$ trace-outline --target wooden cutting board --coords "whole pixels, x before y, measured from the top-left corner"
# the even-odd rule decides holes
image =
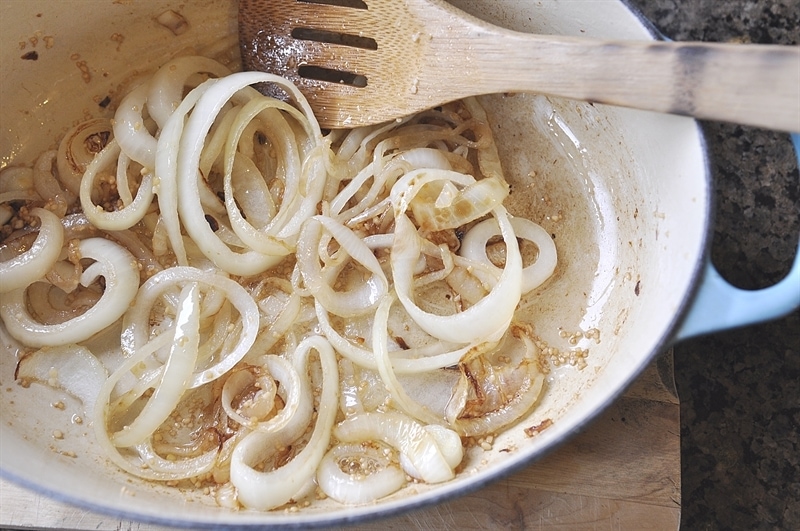
[[[599,529],[676,530],[680,523],[680,408],[673,378],[672,354],[670,350],[657,358],[628,391],[585,431],[540,461],[517,473],[466,496],[415,512],[354,527],[365,530],[449,529],[456,530],[480,529],[581,530]],[[52,501],[38,494],[0,480],[0,528],[157,531],[169,528],[116,519]]]

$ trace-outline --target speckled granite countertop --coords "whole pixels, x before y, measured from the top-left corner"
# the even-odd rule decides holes
[[[800,311],[776,322],[683,342],[674,348],[676,378],[682,405],[682,529],[800,529]],[[800,233],[800,177],[788,136],[718,123],[704,125],[716,186],[716,227],[712,249],[712,259],[727,280],[742,288],[760,288],[781,279],[790,268]],[[729,41],[792,44],[800,44],[800,0],[629,0],[666,36],[675,40]]]

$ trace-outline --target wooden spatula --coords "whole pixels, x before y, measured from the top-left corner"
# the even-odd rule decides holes
[[[468,96],[504,92],[534,92],[580,100],[737,123],[787,131],[800,131],[800,46],[590,40],[585,38],[525,34],[499,28],[468,15],[440,0],[240,0],[239,13],[240,44],[246,69],[272,72],[293,80],[307,98],[324,128],[345,128],[382,122]]]

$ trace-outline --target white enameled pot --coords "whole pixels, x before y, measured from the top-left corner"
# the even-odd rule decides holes
[[[212,498],[129,479],[100,456],[87,425],[66,426],[62,453],[53,451],[52,431],[64,417],[49,405],[62,397],[43,388],[34,393],[14,383],[14,356],[0,355],[1,416],[0,463],[3,477],[72,504],[128,518],[189,527],[334,524],[429,504],[470,490],[535,460],[582,428],[613,401],[654,357],[678,339],[779,317],[800,305],[800,262],[781,284],[758,292],[744,292],[726,285],[708,262],[707,244],[711,230],[711,188],[704,145],[698,125],[691,119],[527,95],[498,95],[484,97],[508,179],[512,182],[511,211],[529,216],[555,236],[560,262],[553,279],[521,304],[540,337],[562,350],[578,347],[589,349],[586,368],[560,367],[549,375],[545,396],[536,409],[516,427],[498,435],[493,450],[471,449],[463,472],[449,483],[404,490],[374,505],[344,509],[327,499],[297,513],[233,511],[217,507]],[[0,5],[0,168],[30,161],[55,143],[70,125],[89,117],[106,116],[128,80],[177,54],[196,53],[214,54],[236,43],[236,2],[159,0],[141,1],[92,0],[61,2],[5,0]],[[521,31],[621,39],[651,39],[652,33],[639,17],[618,0],[502,0],[479,2],[453,2],[489,22]],[[188,30],[178,36],[155,20],[170,8],[188,20]],[[585,337],[572,346],[561,332],[600,330],[600,342]],[[554,424],[532,439],[522,429],[548,419]]]

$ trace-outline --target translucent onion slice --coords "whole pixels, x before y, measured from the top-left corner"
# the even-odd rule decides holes
[[[16,374],[16,380],[35,381],[64,391],[81,401],[88,419],[93,414],[97,397],[102,386],[108,375],[107,371],[103,365],[87,348],[79,345],[72,344],[56,347],[44,347],[23,358],[19,363]]]
[[[511,224],[517,237],[532,242],[538,249],[538,255],[534,262],[523,268],[522,273],[522,292],[526,293],[536,288],[551,276],[557,264],[557,254],[555,245],[551,236],[539,225],[527,219],[515,217],[511,219]],[[459,252],[462,256],[482,263],[499,274],[501,270],[492,263],[487,255],[486,246],[490,239],[501,234],[497,222],[493,219],[488,219],[473,226],[464,236]],[[476,269],[473,273],[486,283],[493,286],[495,279],[490,275],[482,275],[480,270]]]
[[[152,354],[162,349],[169,349],[172,338],[171,333],[165,332],[154,337],[151,341],[128,357],[122,365],[115,370],[109,378],[110,386],[99,395],[108,403],[108,415],[114,416],[126,410],[147,391],[155,386],[161,375],[161,368],[151,370],[144,372],[134,372],[133,368]],[[118,382],[127,376],[132,376],[132,386],[122,390]],[[114,391],[118,391],[114,400],[109,403],[110,398]]]
[[[469,112],[471,116],[471,126],[474,133],[478,136],[477,149],[478,164],[481,172],[485,177],[498,179],[505,181],[499,154],[497,150],[497,146],[493,139],[486,111],[476,98],[473,97],[469,98],[465,98],[462,102]]]
[[[101,229],[118,231],[130,228],[144,217],[153,199],[153,175],[150,171],[144,174],[135,198],[130,204],[116,211],[106,212],[103,207],[92,202],[92,192],[95,188],[95,182],[100,172],[115,164],[120,153],[120,148],[116,141],[112,140],[88,165],[81,181],[80,192],[80,199],[84,214],[93,225]]]
[[[290,329],[299,319],[303,304],[300,295],[292,290],[291,284],[286,280],[272,277],[263,281],[265,285],[273,284],[284,293],[283,302],[279,307],[273,303],[280,298],[276,296],[262,296],[259,300],[259,307],[263,313],[261,317],[262,328],[257,339],[250,352],[259,354],[270,350]]]
[[[329,312],[344,317],[352,317],[364,314],[374,309],[378,302],[388,291],[388,281],[377,259],[364,242],[349,229],[331,218],[324,216],[314,216],[304,224],[298,243],[297,254],[298,266],[306,286],[320,304]],[[327,281],[319,262],[318,251],[323,235],[323,229],[329,232],[340,245],[340,253],[345,254],[366,268],[372,275],[358,287],[346,292],[335,291]]]
[[[178,189],[178,209],[185,228],[202,252],[220,268],[232,274],[245,275],[257,274],[279,263],[284,256],[267,255],[254,251],[239,253],[233,251],[217,236],[205,220],[205,214],[199,199],[198,169],[202,150],[208,132],[221,109],[234,95],[251,84],[263,82],[276,83],[292,96],[302,112],[290,107],[291,111],[286,111],[300,116],[304,128],[308,130],[310,138],[321,145],[322,139],[319,127],[307,102],[297,89],[283,78],[269,74],[257,72],[239,72],[226,77],[211,85],[199,99],[181,136],[177,163]],[[298,212],[311,208],[312,213],[319,199],[312,194],[304,209],[300,204]],[[299,225],[310,212],[305,216],[298,216],[292,220]],[[324,181],[316,186],[320,191],[325,179],[316,179]]]
[[[182,289],[174,326],[174,332],[169,357],[162,372],[161,379],[142,410],[133,421],[111,436],[111,443],[119,447],[130,447],[141,443],[151,435],[169,416],[175,408],[190,383],[197,357],[200,336],[199,331],[199,288],[196,283],[190,283]]]
[[[192,75],[198,73],[207,73],[220,77],[230,74],[230,70],[219,62],[203,56],[185,56],[171,60],[160,67],[153,76],[149,84],[149,88],[146,99],[147,110],[160,128],[164,128],[168,119],[181,103],[185,86]]]
[[[285,241],[269,234],[265,228],[257,228],[247,221],[245,217],[239,210],[240,206],[237,202],[237,197],[246,192],[256,194],[259,187],[263,184],[262,196],[271,198],[265,184],[260,176],[248,179],[247,174],[258,171],[252,161],[241,155],[236,155],[234,161],[226,170],[224,178],[224,192],[226,206],[232,229],[244,244],[249,248],[264,254],[282,257],[290,254],[292,247]],[[234,170],[240,180],[259,180],[258,185],[250,187],[252,191],[244,187],[233,189]]]
[[[35,282],[27,288],[27,302],[32,313],[40,323],[49,325],[64,322],[83,312],[87,308],[93,306],[102,296],[102,292],[91,289],[80,290],[71,294],[52,284],[45,282]],[[73,269],[75,288],[80,284],[81,268]],[[66,269],[74,264],[67,262],[57,262],[56,266],[64,264]],[[48,281],[56,269],[55,267],[47,275]],[[71,287],[71,281],[66,287]]]
[[[151,309],[159,297],[183,283],[190,282],[198,282],[223,293],[240,314],[241,326],[236,343],[219,355],[216,363],[210,367],[196,370],[191,379],[190,388],[194,388],[219,378],[240,361],[253,345],[259,329],[259,314],[257,305],[248,292],[237,282],[217,273],[186,266],[176,266],[162,271],[147,280],[142,286],[134,304],[125,316],[123,338],[127,338],[128,343],[123,342],[123,349],[132,350],[139,349],[149,341],[151,328],[150,323]]]
[[[277,388],[275,381],[271,376],[254,374],[248,367],[234,372],[225,380],[221,396],[221,402],[224,409],[229,418],[244,426],[254,426],[260,417],[265,417],[275,406],[275,399]],[[233,406],[234,399],[248,389],[254,387],[258,389],[245,405],[241,405],[238,409]]]
[[[318,352],[322,368],[322,385],[316,422],[310,439],[304,448],[290,461],[281,467],[265,472],[259,472],[254,467],[270,457],[277,449],[293,442],[284,438],[281,431],[274,433],[253,432],[247,435],[233,451],[230,468],[230,479],[237,489],[239,501],[246,507],[258,510],[269,510],[284,504],[291,500],[313,477],[328,447],[332,429],[338,409],[339,384],[336,357],[332,347],[322,336],[312,336],[299,343],[295,356],[306,359],[311,348]]]
[[[267,227],[276,214],[277,210],[272,192],[268,186],[266,181],[252,159],[237,155],[231,176],[231,190],[244,217],[253,227],[263,230]],[[228,203],[226,193],[226,208]],[[233,224],[234,229],[237,224]]]
[[[406,464],[405,471],[414,477],[428,483],[438,483],[452,479],[455,475],[455,468],[463,457],[463,450],[458,434],[444,427],[425,426],[400,413],[390,412],[382,413],[372,412],[359,414],[346,419],[334,427],[334,437],[343,442],[357,442],[373,440],[385,442],[400,451]]]
[[[347,184],[330,203],[331,215],[342,219],[349,220],[375,205],[385,188],[390,188],[396,178],[415,169],[441,169],[450,170],[451,166],[447,158],[440,150],[429,148],[417,148],[406,151],[400,152],[390,157],[388,162],[378,171],[376,167],[380,166],[377,161],[368,165],[352,179]],[[357,204],[346,210],[344,208],[357,194],[361,196]],[[372,177],[373,181],[366,193],[359,192],[365,184]]]
[[[307,376],[307,352],[298,348],[300,355],[296,355],[294,366],[281,357],[270,355],[264,356],[262,361],[271,374],[280,384],[280,393],[285,405],[277,415],[265,422],[258,423],[253,429],[263,433],[273,433],[282,432],[284,437],[294,439],[302,435],[310,422],[313,412],[313,404],[311,388]]]
[[[0,261],[0,293],[6,293],[15,290],[22,289],[45,276],[59,258],[64,241],[64,230],[60,220],[54,213],[42,208],[33,208],[30,213],[40,218],[40,226],[36,239],[28,250],[8,260]],[[4,307],[5,301],[0,300]]]
[[[373,325],[372,345],[377,368],[383,382],[394,401],[394,405],[409,415],[427,424],[435,424],[443,421],[426,407],[412,399],[406,392],[394,374],[388,351],[388,336],[387,329],[389,312],[395,299],[394,294],[388,294],[383,299],[377,309]]]
[[[34,188],[41,198],[45,200],[53,200],[58,201],[60,197],[67,205],[73,204],[77,198],[75,194],[63,188],[56,177],[53,173],[54,166],[58,153],[54,150],[50,150],[42,154],[37,160],[33,170],[33,184]]]
[[[257,97],[244,104],[238,111],[230,128],[225,146],[224,169],[224,184],[226,208],[233,227],[244,241],[257,250],[263,245],[267,245],[267,252],[278,243],[285,246],[291,242],[298,229],[288,229],[313,214],[316,204],[309,211],[308,206],[302,207],[302,196],[310,196],[318,202],[321,197],[318,191],[313,191],[309,181],[308,171],[313,168],[319,173],[322,168],[314,164],[304,164],[301,160],[301,150],[291,126],[280,111],[284,111],[302,124],[307,120],[295,109],[284,102],[268,98]],[[283,188],[280,205],[277,211],[261,229],[261,234],[254,232],[254,227],[242,218],[237,206],[233,201],[235,189],[232,182],[234,172],[240,163],[238,159],[250,159],[242,152],[245,132],[254,132],[257,123],[257,130],[263,133],[274,150],[277,159],[274,178],[279,180]],[[321,175],[315,175],[314,179],[324,182],[324,170]],[[252,185],[236,193],[251,193]],[[266,183],[258,183],[259,187],[263,186],[266,192]],[[277,252],[289,253],[290,248]],[[238,203],[243,208],[244,201],[240,199]],[[252,146],[244,150],[251,153]]]
[[[6,203],[16,201],[31,201],[39,199],[38,195],[32,190],[11,190],[13,191],[4,192],[0,193],[0,203]]]
[[[135,366],[152,354],[164,341],[165,334],[162,334],[130,357],[124,360],[121,366],[106,379],[98,393],[93,415],[93,424],[96,440],[106,456],[121,469],[135,476],[149,480],[162,481],[174,481],[193,477],[206,473],[214,467],[219,451],[215,449],[194,458],[171,461],[158,456],[149,439],[138,445],[132,451],[119,448],[112,444],[107,427],[107,419],[110,413],[109,399],[119,380]]]
[[[130,190],[130,185],[128,177],[128,171],[132,160],[122,152],[117,158],[116,171],[116,182],[117,192],[121,201],[124,206],[130,205],[133,201],[133,197]]]
[[[30,315],[25,300],[25,289],[18,289],[3,295],[0,301],[0,314],[10,334],[18,340],[27,345],[36,347],[61,345],[80,342],[87,339],[116,321],[127,311],[137,292],[139,281],[139,272],[136,260],[129,252],[116,243],[100,238],[89,238],[78,243],[77,247],[81,257],[96,260],[93,264],[87,267],[81,276],[81,285],[88,286],[101,276],[105,279],[105,287],[102,298],[84,313],[65,322],[57,324],[45,325],[38,322]]]
[[[124,247],[135,256],[137,260],[142,267],[142,272],[145,278],[151,276],[164,268],[158,260],[151,249],[142,241],[137,233],[133,230],[124,230],[122,231],[109,231],[104,233],[109,237]]]
[[[421,253],[421,241],[414,225],[404,213],[396,213],[395,237],[391,255],[392,273],[398,298],[411,317],[421,328],[434,337],[455,343],[465,343],[498,340],[509,326],[520,297],[522,261],[515,235],[505,208],[499,206],[494,209],[493,213],[499,224],[507,250],[506,263],[499,280],[488,295],[474,305],[463,311],[452,315],[437,315],[422,310],[414,301],[412,292],[414,267]]]
[[[59,178],[68,191],[72,193],[75,198],[79,197],[81,179],[86,168],[96,154],[104,148],[112,136],[112,127],[108,119],[95,119],[78,124],[67,132],[60,142],[56,162]]]
[[[476,374],[467,374],[467,370],[462,366],[462,375],[445,410],[445,414],[452,428],[463,436],[478,436],[494,433],[518,420],[521,416],[531,410],[540,397],[544,382],[544,376],[539,372],[536,359],[537,348],[527,334],[512,325],[511,333],[523,341],[525,348],[525,354],[519,366],[515,367],[502,367],[497,370],[492,382],[475,382]],[[466,403],[469,389],[483,385],[489,385],[497,397],[507,397],[507,401],[497,408],[477,416],[471,415],[461,416]],[[519,385],[514,388],[502,388],[515,378],[521,378]],[[477,394],[485,399],[487,394],[478,389]],[[512,372],[519,373],[513,376]]]
[[[0,201],[0,226],[4,225],[10,221],[14,215],[14,210],[8,205],[2,204],[2,201]]]
[[[144,465],[146,465],[150,476],[154,476],[163,481],[174,481],[201,476],[212,469],[215,464],[219,454],[219,450],[215,448],[195,457],[180,459],[166,459],[157,454],[152,445],[150,439],[137,445],[135,449]],[[141,472],[137,475],[142,476]]]
[[[389,495],[400,489],[405,484],[405,474],[399,466],[391,461],[384,451],[372,445],[354,444],[336,445],[328,451],[319,466],[316,476],[319,487],[330,498],[347,505],[360,505],[369,503]]]
[[[0,170],[0,194],[12,191],[27,191],[34,187],[34,170],[30,168],[22,166],[8,166]],[[52,163],[51,156],[53,152],[46,152],[41,155],[39,161],[43,157]]]
[[[438,352],[427,349],[410,349],[403,352],[405,357],[392,357],[390,352],[391,363],[393,371],[397,374],[410,374],[426,372],[456,365],[462,358],[466,354],[476,347],[475,343],[460,347],[452,343],[440,342]],[[328,313],[319,303],[315,301],[315,309],[320,329],[336,350],[340,354],[361,367],[372,370],[377,370],[377,364],[373,350],[363,348],[347,339],[335,330],[331,323]]]
[[[156,148],[155,169],[158,178],[154,185],[154,190],[157,196],[160,213],[160,219],[163,223],[171,246],[176,256],[178,265],[184,266],[188,265],[188,259],[181,231],[178,208],[177,156],[186,116],[206,90],[217,81],[209,80],[192,90],[181,102],[164,125],[160,133]]]
[[[422,230],[433,231],[458,228],[489,213],[492,209],[501,204],[508,194],[509,188],[506,182],[499,179],[485,178],[474,182],[459,190],[451,185],[436,186],[437,183],[433,182],[421,190],[411,201],[410,206],[417,224]],[[439,191],[435,196],[431,195],[438,187]]]
[[[264,420],[244,416],[231,406],[231,401],[238,392],[255,381],[255,377],[248,370],[238,371],[227,380],[223,392],[223,406],[229,417],[246,427],[264,433],[282,432],[281,438],[295,439],[303,433],[310,422],[313,411],[311,392],[307,377],[301,377],[299,371],[307,371],[304,366],[294,367],[285,359],[272,355],[262,357],[262,365],[268,369],[270,377],[261,377],[259,381],[273,379],[280,383],[280,393],[285,405],[274,417]],[[266,401],[257,395],[268,393],[274,395],[278,388],[272,390],[261,388],[254,400]],[[249,382],[245,373],[250,374],[252,378]]]
[[[114,135],[122,150],[129,158],[137,162],[147,169],[151,170],[155,169],[155,163],[157,144],[157,140],[148,130],[145,125],[144,115],[149,87],[149,81],[140,84],[124,97],[116,111],[113,124]]]

